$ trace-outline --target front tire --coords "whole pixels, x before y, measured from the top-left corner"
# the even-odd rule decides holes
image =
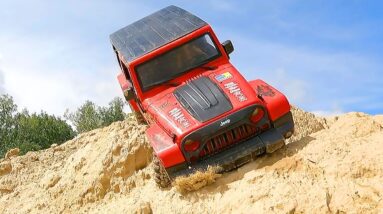
[[[157,185],[161,188],[166,188],[170,186],[171,182],[169,177],[165,169],[161,163],[156,155],[153,155],[153,159],[154,167],[153,165],[155,176],[154,178]]]

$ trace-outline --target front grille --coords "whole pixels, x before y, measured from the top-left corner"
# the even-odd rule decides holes
[[[256,134],[257,134],[258,130],[257,128],[252,126],[248,124],[244,124],[244,125],[239,126],[225,132],[208,140],[200,154],[200,157],[205,157],[203,156],[211,155],[223,150],[240,142],[248,139]]]

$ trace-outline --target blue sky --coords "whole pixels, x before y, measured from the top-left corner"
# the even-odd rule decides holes
[[[383,12],[383,4],[378,1],[360,1],[356,0],[340,1],[223,1],[219,0],[191,1],[145,1],[53,0],[35,0],[31,1],[1,0],[0,8],[0,93],[7,93],[13,96],[20,107],[25,107],[33,111],[44,110],[61,116],[66,108],[74,109],[86,100],[91,100],[100,105],[106,105],[112,98],[121,94],[116,78],[118,68],[109,41],[109,34],[142,17],[171,4],[179,6],[196,14],[212,25],[221,41],[231,39],[235,47],[231,62],[250,80],[260,78],[270,83],[285,93],[292,103],[307,110],[323,114],[329,114],[353,111],[361,111],[373,114],[383,114]]]

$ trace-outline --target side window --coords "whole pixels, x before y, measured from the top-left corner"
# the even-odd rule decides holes
[[[113,48],[115,52],[117,59],[118,62],[121,69],[125,75],[128,80],[131,81],[131,79],[128,69],[125,65],[120,59],[118,52],[113,45]]]

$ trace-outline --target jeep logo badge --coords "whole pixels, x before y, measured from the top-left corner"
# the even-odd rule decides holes
[[[220,125],[221,127],[226,125],[230,123],[231,122],[230,119],[225,119],[227,120],[221,121]]]

